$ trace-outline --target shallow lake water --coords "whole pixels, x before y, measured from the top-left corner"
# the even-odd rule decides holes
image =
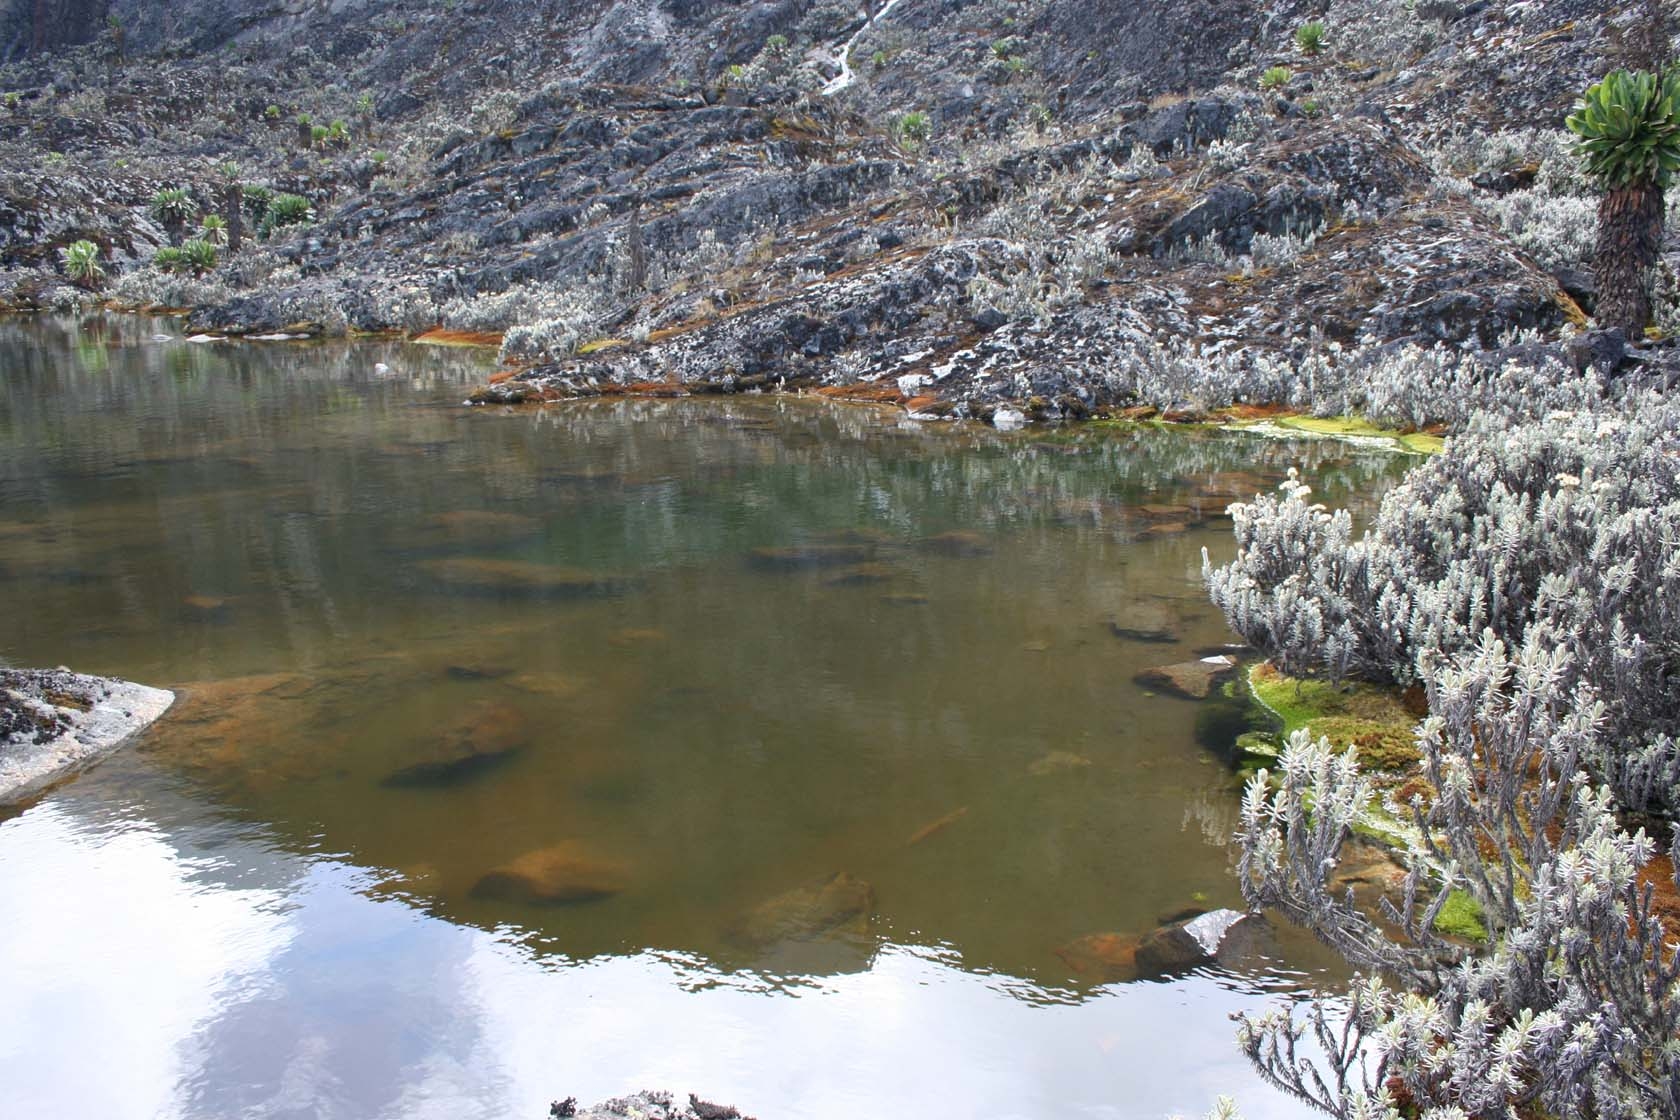
[[[1329,961],[1284,930],[1236,963],[1170,977],[1119,979],[1089,969],[1067,946],[1094,932],[1137,936],[1184,909],[1241,904],[1229,868],[1238,788],[1197,732],[1211,708],[1140,688],[1133,676],[1231,640],[1200,588],[1201,551],[1232,552],[1227,506],[1301,466],[1326,500],[1367,510],[1405,461],[1345,444],[1101,426],[1005,434],[811,399],[605,400],[516,412],[459,405],[491,369],[483,353],[397,344],[187,344],[167,319],[0,321],[0,660],[116,675],[180,690],[176,708],[139,743],[0,822],[0,1094],[18,1116],[540,1117],[553,1097],[591,1101],[645,1087],[693,1091],[769,1120],[845,1115],[1046,1117],[1198,1114],[1230,1092],[1250,1117],[1298,1116],[1236,1053],[1228,1015],[1310,985]]]

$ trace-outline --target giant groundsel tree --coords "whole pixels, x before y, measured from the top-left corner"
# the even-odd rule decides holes
[[[1672,68],[1660,76],[1648,71],[1616,70],[1588,89],[1565,124],[1577,135],[1586,171],[1605,192],[1599,206],[1599,232],[1593,261],[1598,298],[1594,315],[1602,326],[1620,328],[1632,338],[1640,337],[1650,317],[1649,275],[1660,248],[1664,222],[1663,194],[1680,164],[1680,72]]]

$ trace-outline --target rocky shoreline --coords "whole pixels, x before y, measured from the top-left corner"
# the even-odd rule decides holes
[[[173,703],[174,693],[126,681],[85,675],[62,669],[48,670],[0,669],[0,805],[17,802],[88,766],[124,745],[162,716]]]
[[[1555,380],[1563,370],[1675,378],[1680,361],[1667,343],[1576,339],[1594,300],[1586,259],[1596,218],[1561,125],[1574,97],[1608,65],[1638,6],[1580,0],[1435,4],[1402,12],[1383,2],[1180,4],[1157,11],[1059,0],[918,0],[862,20],[847,4],[645,5],[604,0],[556,16],[509,4],[370,0],[355,18],[302,5],[222,4],[217,22],[183,21],[184,0],[150,6],[117,0],[64,14],[40,43],[1,66],[0,308],[189,308],[188,333],[225,337],[391,332],[499,339],[507,366],[474,400],[512,404],[619,393],[671,396],[799,389],[896,404],[912,416],[1063,420],[1136,411],[1193,418],[1233,405],[1369,415],[1402,429],[1457,423],[1472,403],[1438,390],[1443,377]],[[204,216],[227,216],[246,233],[203,267],[162,262]],[[77,240],[98,247],[104,278],[75,281],[59,258]],[[1331,29],[1323,51],[1293,48],[1292,29],[1312,17]],[[835,84],[837,48],[850,41],[850,82]],[[156,200],[171,189],[187,192],[181,214]]]

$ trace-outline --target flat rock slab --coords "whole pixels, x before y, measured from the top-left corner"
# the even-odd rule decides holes
[[[0,804],[18,801],[110,753],[159,718],[172,705],[175,693],[120,680],[91,676],[60,670],[0,670]]]
[[[1145,687],[1184,698],[1200,700],[1208,697],[1216,685],[1234,672],[1237,663],[1232,657],[1218,655],[1146,670],[1136,675],[1135,682]]]

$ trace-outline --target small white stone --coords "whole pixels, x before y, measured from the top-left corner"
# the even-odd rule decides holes
[[[1024,427],[1027,421],[1025,414],[1017,410],[1005,408],[1000,408],[993,415],[993,426],[1001,431],[1013,431]]]

